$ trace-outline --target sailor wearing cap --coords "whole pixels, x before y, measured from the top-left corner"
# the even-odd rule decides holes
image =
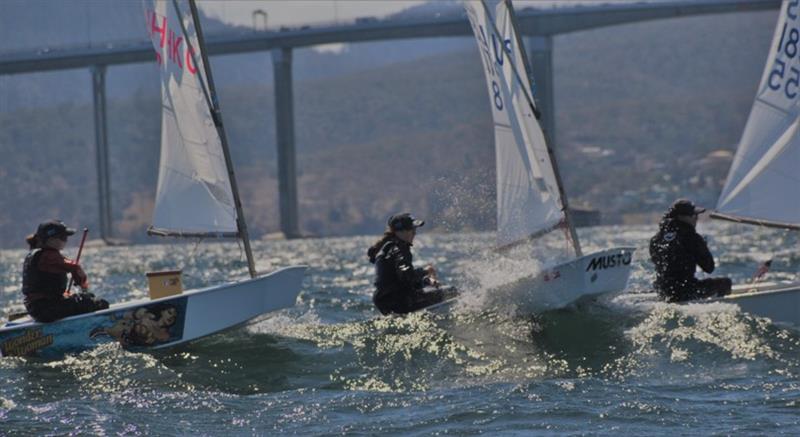
[[[407,212],[390,216],[384,236],[370,247],[367,254],[371,263],[375,264],[376,277],[375,284],[376,289],[373,296],[373,302],[382,314],[396,313],[403,314],[411,312],[439,302],[443,299],[443,295],[422,291],[426,285],[438,285],[435,269],[430,265],[423,268],[413,268],[411,249],[416,233],[416,229],[424,225],[425,221],[417,219]]]
[[[67,227],[62,221],[50,220],[39,225],[35,233],[27,237],[30,250],[23,263],[23,280],[22,289],[25,307],[30,315],[39,322],[49,322],[69,316],[108,308],[108,301],[95,298],[93,294],[86,292],[88,288],[88,277],[79,264],[64,257],[59,251],[65,247],[68,237],[74,234],[75,230]],[[74,281],[84,292],[74,294],[67,290],[67,273],[72,275]]]
[[[702,298],[728,295],[731,289],[731,279],[726,277],[710,278],[699,280],[694,277],[697,265],[706,273],[712,273],[715,268],[715,263],[704,238],[697,233],[695,229],[699,215],[706,210],[698,207],[688,200],[679,198],[664,215],[659,225],[659,231],[650,241],[650,255],[656,271],[655,288],[661,298],[669,302],[676,302]]]

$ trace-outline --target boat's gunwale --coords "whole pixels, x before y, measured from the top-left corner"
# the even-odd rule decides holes
[[[32,321],[17,323],[8,326],[7,324],[0,328],[0,334],[18,329],[57,324],[62,322],[108,314],[145,304],[150,305],[178,299],[189,296],[195,296],[212,292],[220,291],[234,286],[263,280],[266,278],[274,276],[284,271],[299,269],[305,270],[309,267],[306,265],[294,265],[292,266],[283,267],[269,273],[253,278],[248,278],[205,287],[187,290],[179,294],[164,297],[157,299],[142,299],[114,304],[107,309],[68,317],[47,323]]]
[[[756,296],[778,294],[796,292],[800,291],[800,282],[788,282],[784,283],[763,283],[760,285],[767,285],[760,291],[755,283],[750,287],[741,287],[747,289],[743,291],[737,291],[735,290],[729,295],[713,300],[722,302],[727,300],[732,301],[740,298],[744,298]],[[750,285],[748,284],[741,284],[737,286]]]
[[[628,250],[632,252],[636,252],[637,248],[633,246],[621,246],[617,247],[612,247],[607,249],[603,249],[586,254],[578,258],[573,259],[578,260],[585,258],[592,257],[602,253],[613,251],[621,251]]]

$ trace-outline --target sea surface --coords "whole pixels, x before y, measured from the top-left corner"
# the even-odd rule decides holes
[[[258,270],[265,271],[299,263],[310,266],[296,307],[260,317],[245,326],[177,348],[150,354],[127,352],[114,343],[54,361],[32,358],[0,358],[0,435],[96,434],[101,435],[198,435],[355,434],[470,435],[474,434],[563,435],[800,435],[800,333],[739,312],[735,306],[722,304],[675,305],[656,302],[649,288],[652,271],[645,248],[656,227],[589,227],[578,230],[586,252],[623,244],[637,247],[630,285],[624,292],[571,308],[534,316],[517,312],[512,304],[482,307],[493,287],[548,266],[548,257],[527,259],[519,254],[506,259],[490,251],[494,234],[420,234],[415,247],[416,264],[435,263],[443,280],[465,290],[465,303],[444,316],[425,312],[405,317],[381,317],[371,304],[372,269],[364,253],[375,237],[360,237],[254,242]],[[146,296],[145,271],[182,268],[187,288],[247,277],[244,257],[238,244],[200,243],[86,248],[83,259],[94,292],[116,303]],[[800,245],[796,234],[738,225],[703,223],[699,226],[717,257],[719,274],[728,274],[738,282],[749,278],[761,262],[774,257],[770,280],[796,280],[800,269]],[[0,250],[0,301],[5,309],[20,309],[20,269],[25,250]],[[71,241],[66,253],[74,255],[75,241]]]

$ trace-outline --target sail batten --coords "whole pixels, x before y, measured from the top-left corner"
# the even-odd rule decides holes
[[[239,234],[234,198],[219,134],[209,107],[207,85],[202,73],[205,67],[197,34],[191,14],[179,14],[177,2],[157,0],[143,2],[148,31],[156,53],[156,61],[161,74],[162,96],[162,127],[160,164],[152,227],[170,235],[181,236],[235,236]]]
[[[800,184],[800,108],[798,102],[800,95],[800,16],[795,3],[784,0],[766,64],[752,108],[716,208],[717,217],[741,222],[792,228],[800,227],[800,200],[796,194]]]
[[[497,178],[497,245],[501,247],[510,245],[553,228],[565,219],[563,204],[557,179],[544,134],[536,119],[530,84],[527,78],[524,54],[513,21],[513,12],[505,1],[499,0],[488,0],[481,2],[463,2],[480,52],[491,105],[494,125]]]

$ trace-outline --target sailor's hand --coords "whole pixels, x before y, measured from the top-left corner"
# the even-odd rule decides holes
[[[89,287],[88,278],[86,274],[82,268],[78,267],[76,271],[73,273],[73,277],[74,283],[84,290],[88,290]]]
[[[427,285],[431,286],[438,287],[441,285],[438,280],[434,277],[430,276],[426,276],[423,281]]]

